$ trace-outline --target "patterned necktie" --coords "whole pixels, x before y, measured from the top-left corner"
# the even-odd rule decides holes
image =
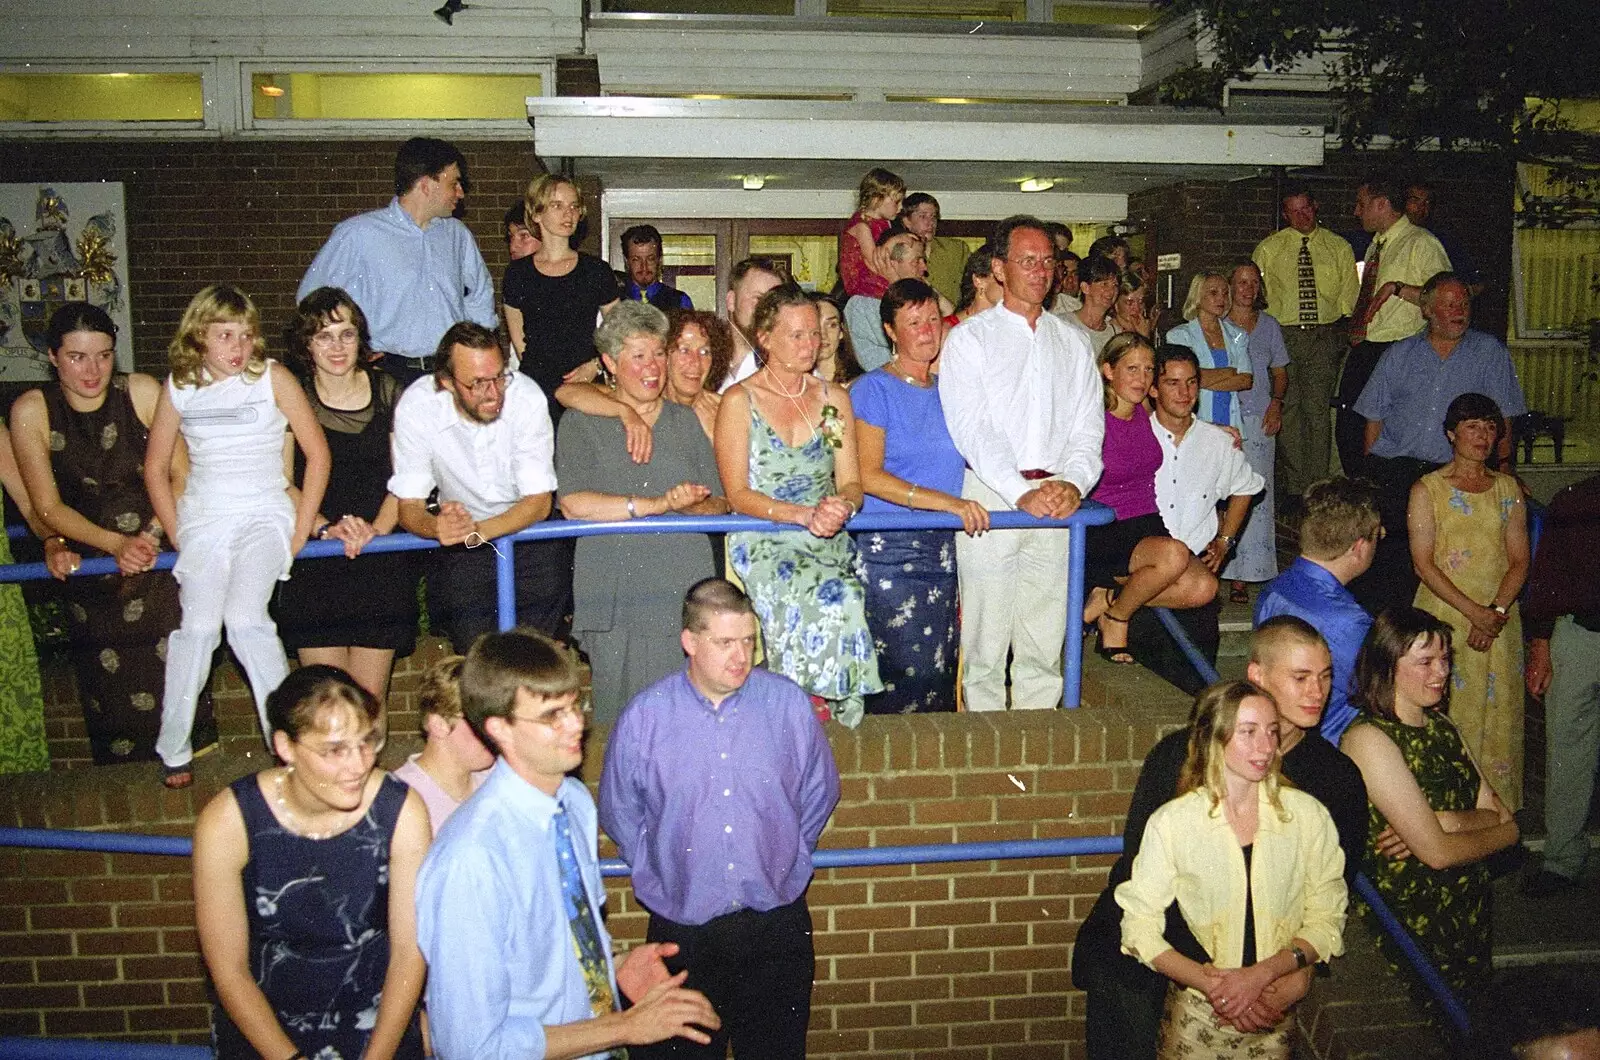
[[[1303,325],[1316,325],[1319,321],[1318,303],[1314,269],[1309,247],[1309,236],[1303,236],[1297,258],[1297,271],[1299,306],[1299,323]]]
[[[582,969],[593,1012],[596,1017],[615,1011],[616,1002],[603,949],[570,832],[568,816],[563,806],[552,816],[552,832],[561,873],[561,886],[575,951]],[[599,1055],[618,1060],[627,1060],[627,1050],[617,1049]]]
[[[1358,345],[1366,340],[1367,329],[1373,312],[1372,302],[1377,283],[1382,247],[1382,242],[1375,239],[1366,259],[1362,274],[1362,279],[1349,333],[1350,346]]]

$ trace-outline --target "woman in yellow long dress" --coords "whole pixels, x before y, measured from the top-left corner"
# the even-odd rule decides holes
[[[1466,393],[1455,399],[1447,410],[1444,427],[1455,455],[1449,464],[1423,477],[1412,489],[1407,517],[1413,563],[1422,580],[1414,604],[1452,626],[1455,645],[1450,714],[1479,768],[1506,806],[1515,812],[1522,804],[1524,724],[1521,623],[1516,601],[1529,569],[1529,546],[1524,498],[1515,477],[1487,469],[1485,462],[1495,450],[1505,423],[1495,402],[1482,394]]]

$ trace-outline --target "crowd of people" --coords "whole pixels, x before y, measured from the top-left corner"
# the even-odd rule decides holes
[[[1285,1019],[1318,964],[1341,953],[1348,880],[1362,864],[1454,985],[1470,991],[1488,974],[1487,856],[1515,843],[1522,788],[1523,589],[1531,574],[1527,689],[1564,705],[1551,719],[1593,736],[1595,596],[1531,560],[1524,489],[1501,465],[1523,400],[1504,345],[1470,327],[1471,290],[1431,233],[1405,216],[1405,182],[1374,174],[1358,188],[1355,213],[1372,237],[1361,268],[1304,187],[1285,188],[1282,228],[1232,267],[1200,270],[1171,321],[1154,305],[1152,275],[1114,235],[1075,255],[1066,225],[1007,217],[980,248],[938,235],[939,202],[874,168],[839,236],[842,300],[803,290],[758,257],[733,267],[721,318],[664,282],[662,235],[646,224],[622,233],[625,272],[576,249],[584,197],[570,178],[539,176],[504,221],[513,259],[498,290],[455,210],[466,191],[466,161],[451,144],[419,137],[400,148],[391,205],[340,223],[307,272],[280,363],[245,292],[218,284],[195,295],[171,343],[169,379],[113,371],[114,324],[94,306],[69,304],[50,323],[51,382],[16,401],[0,474],[64,580],[88,556],[113,556],[121,573],[67,581],[72,651],[96,762],[160,757],[167,787],[185,787],[216,732],[205,689],[222,632],[245,669],[277,767],[237,782],[203,813],[195,837],[201,942],[222,1002],[217,1040],[242,1054],[412,1055],[477,1056],[542,1044],[554,1054],[706,1055],[729,1040],[760,1057],[802,1056],[810,984],[809,857],[839,793],[818,718],[855,727],[866,713],[1055,708],[1067,621],[1082,621],[1113,665],[1140,660],[1131,622],[1145,606],[1195,610],[1261,582],[1249,679],[1205,690],[1187,728],[1150,752],[1113,879],[1078,941],[1094,1056],[1286,1055]],[[429,619],[458,652],[428,677],[423,748],[399,773],[418,795],[374,769],[393,659],[413,650],[423,576]],[[497,540],[547,519],[613,520],[732,512],[771,524],[729,534],[619,535],[516,543],[517,633],[495,634]],[[597,821],[630,860],[652,940],[615,969],[599,912]],[[993,511],[1066,518],[1089,498],[1116,516],[1088,532],[1085,611],[1068,615],[1065,530],[989,530]],[[21,678],[0,681],[0,753],[7,768],[40,768],[44,738]],[[572,779],[589,712],[613,730],[598,808]],[[1533,889],[1573,887],[1582,867],[1576,822],[1565,820]],[[860,511],[948,513],[961,530],[849,531]],[[1594,542],[1594,479],[1559,506],[1573,541]],[[1562,762],[1551,740],[1551,783],[1587,799],[1595,770]],[[1278,573],[1275,512],[1297,513],[1301,557]],[[439,542],[426,556],[364,551],[397,528]],[[339,970],[303,955],[359,935]],[[341,541],[344,556],[294,561],[311,539]],[[172,575],[152,570],[161,548],[179,553]],[[431,1019],[417,1018],[426,964]],[[588,658],[590,696],[568,645]]]

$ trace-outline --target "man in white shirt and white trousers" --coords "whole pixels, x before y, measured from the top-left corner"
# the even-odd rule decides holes
[[[992,240],[997,250],[994,274],[1005,290],[1002,303],[968,319],[952,331],[941,354],[940,395],[951,438],[967,463],[962,495],[997,511],[1021,510],[1037,517],[1063,518],[1072,514],[1100,477],[1104,420],[1102,388],[1087,337],[1043,310],[1054,277],[1055,248],[1043,221],[1016,215],[1000,223]],[[1011,706],[1018,709],[1052,709],[1060,702],[1068,588],[1067,569],[1069,530],[995,530],[979,537],[957,536],[957,559],[962,606],[963,696],[968,711],[1006,709],[1006,652],[1012,652]]]
[[[1233,433],[1197,418],[1194,413],[1199,391],[1199,368],[1197,356],[1189,348],[1167,345],[1156,354],[1156,408],[1152,427],[1164,454],[1156,485],[1157,506],[1169,533],[1182,542],[1214,573],[1219,572],[1246,520],[1252,497],[1264,490],[1264,478],[1251,468]],[[1228,501],[1224,514],[1219,521],[1218,503]]]

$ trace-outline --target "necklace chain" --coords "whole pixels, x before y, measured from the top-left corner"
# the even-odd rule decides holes
[[[811,428],[811,439],[815,441],[819,428],[811,423],[809,415],[797,399],[805,396],[809,374],[802,374],[798,392],[792,394],[779,383],[776,375],[769,365],[766,369],[769,383],[781,394],[789,399],[801,416],[802,422]]]
[[[343,811],[340,820],[335,827],[323,832],[318,832],[303,828],[299,818],[290,808],[284,793],[284,786],[291,766],[275,778],[275,790],[274,801],[284,819],[282,823],[289,832],[298,836],[312,840],[325,840],[347,829],[361,811],[359,805],[355,810]]]

